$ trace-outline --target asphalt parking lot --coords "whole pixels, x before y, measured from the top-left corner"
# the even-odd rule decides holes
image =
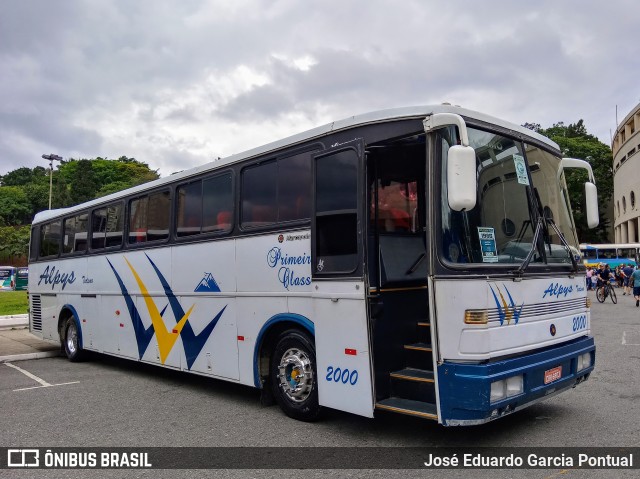
[[[88,362],[72,363],[61,357],[0,363],[0,404],[3,412],[0,445],[7,447],[141,447],[252,447],[269,446],[283,448],[312,447],[557,447],[640,447],[640,312],[632,298],[622,296],[620,290],[617,305],[611,303],[599,304],[592,292],[592,330],[596,338],[597,352],[596,369],[587,382],[568,392],[486,425],[468,428],[445,428],[433,422],[388,413],[369,419],[327,409],[321,422],[308,424],[288,419],[278,408],[261,406],[259,392],[251,388],[103,356],[95,356]],[[518,477],[546,478],[613,477],[637,477],[637,471],[581,470],[556,469],[516,471]],[[425,477],[427,470],[389,471],[340,470],[304,472],[307,477],[345,477]],[[514,470],[449,470],[428,472],[431,477],[514,477]],[[133,477],[184,477],[187,471],[127,471]],[[269,471],[248,474],[257,477],[300,477],[295,471]],[[67,477],[86,477],[94,472],[121,477],[123,471],[68,471]],[[219,477],[247,477],[248,470],[206,471]],[[51,471],[18,471],[25,477],[60,477]],[[301,467],[305,467],[305,457],[300,457]],[[194,477],[203,477],[196,471],[191,471]]]

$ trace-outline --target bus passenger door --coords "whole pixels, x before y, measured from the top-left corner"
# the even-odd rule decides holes
[[[319,399],[320,405],[369,417],[373,416],[373,402],[370,353],[365,290],[364,284],[362,211],[364,207],[363,196],[363,140],[358,139],[334,147],[314,156],[313,182],[314,192],[312,223],[312,287]]]

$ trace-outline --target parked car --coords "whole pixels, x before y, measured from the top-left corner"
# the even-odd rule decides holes
[[[26,291],[28,288],[28,267],[18,267],[16,272],[15,283],[15,291]]]
[[[16,268],[12,266],[0,266],[0,291],[5,290],[15,290]]]

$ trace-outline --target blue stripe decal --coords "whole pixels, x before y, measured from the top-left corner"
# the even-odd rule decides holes
[[[258,366],[258,356],[263,337],[270,328],[275,324],[282,322],[292,322],[302,326],[313,336],[315,336],[315,330],[314,323],[304,316],[293,313],[280,313],[272,317],[263,325],[256,339],[254,347],[254,356],[253,360],[254,368],[254,383],[257,388],[262,389]]]
[[[183,343],[187,364],[187,368],[190,369],[197,358],[225,310],[228,305],[225,305],[200,333],[196,335],[189,321],[186,322],[180,333]],[[185,313],[177,298],[173,292],[168,282],[155,264],[148,255],[145,254],[155,271],[161,283],[175,317],[180,318],[184,317]]]
[[[155,332],[152,324],[147,328],[145,328],[135,304],[121,278],[107,257],[106,258],[115,275],[122,292],[124,298],[132,321],[138,347],[139,358],[141,360]]]

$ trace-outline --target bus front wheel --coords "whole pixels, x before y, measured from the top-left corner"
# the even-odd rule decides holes
[[[277,402],[286,415],[297,420],[308,421],[313,421],[318,418],[320,411],[318,396],[316,361],[314,344],[308,335],[298,330],[288,330],[281,334],[272,354],[270,372],[272,390]]]
[[[77,325],[73,317],[69,317],[65,323],[64,328],[63,344],[65,353],[67,357],[70,361],[75,362],[82,360],[84,356],[84,352],[80,346],[78,330]]]

